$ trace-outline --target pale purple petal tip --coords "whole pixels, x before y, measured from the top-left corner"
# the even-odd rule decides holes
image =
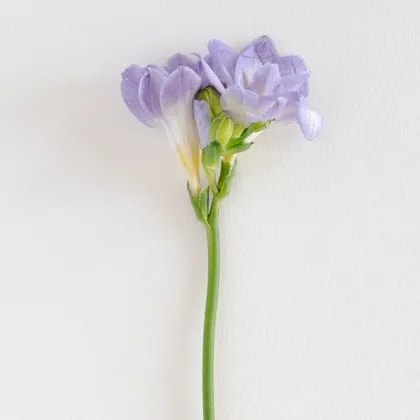
[[[199,89],[201,84],[201,78],[191,69],[182,65],[168,76],[162,88],[160,96],[160,102],[163,113],[165,109],[179,102],[185,102],[185,105],[191,105],[192,110],[192,100],[190,104],[186,103],[187,99],[193,98]]]
[[[225,90],[225,88],[221,81],[216,74],[212,67],[208,62],[208,60],[198,55],[200,59],[200,68],[205,75],[206,78],[210,85],[211,85],[217,90],[221,93]],[[211,57],[211,61],[213,65],[213,57]]]
[[[279,56],[277,51],[271,38],[266,35],[264,35],[255,39],[245,46],[241,54],[246,51],[251,47],[255,53],[256,58],[257,57],[261,64],[270,63],[276,63]]]
[[[308,94],[308,87],[307,82],[309,78],[310,74],[303,59],[298,56],[282,56],[284,57],[279,57],[278,64],[284,90],[289,92],[294,91],[299,91],[305,98]]]
[[[282,77],[298,74],[307,73],[308,70],[304,61],[301,57],[292,55],[288,56],[279,57],[277,63],[279,66],[280,73]]]
[[[149,66],[146,73],[140,81],[139,88],[139,101],[145,112],[149,114],[151,119],[155,122],[157,120],[162,118],[162,112],[160,104],[160,93],[163,85],[169,74],[163,68],[156,66]]]
[[[190,68],[194,70],[196,70],[197,64],[192,58],[187,56],[183,54],[177,53],[170,57],[167,62],[166,70],[170,73],[182,66],[185,66]]]
[[[210,85],[211,85],[211,83],[208,78],[203,66],[202,61],[205,61],[211,68],[211,57],[209,54],[202,58],[199,54],[195,54],[195,56],[199,58],[199,61],[197,62],[196,69],[197,74],[201,77],[202,80],[201,87],[204,88]]]
[[[318,137],[322,129],[323,123],[321,116],[315,112],[305,107],[301,107],[298,111],[297,119],[300,127],[304,136],[308,140],[312,140],[317,137]]]
[[[147,126],[153,126],[153,118],[143,107],[140,103],[139,96],[139,85],[142,78],[147,72],[145,69],[133,64],[125,70],[122,74],[121,89],[121,93],[125,103],[134,116]]]
[[[225,86],[229,86],[234,83],[235,67],[238,54],[234,49],[228,46],[222,42],[218,40],[212,40],[208,42],[208,47],[212,60],[212,67],[215,73],[219,79]]]
[[[126,68],[121,75],[123,80],[129,80],[134,83],[138,84],[139,83],[141,78],[146,72],[145,68],[143,68],[137,65],[133,64]]]

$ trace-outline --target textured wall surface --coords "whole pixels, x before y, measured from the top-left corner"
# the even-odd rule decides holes
[[[302,54],[312,70],[311,106],[327,119],[323,136],[310,144],[303,140],[296,126],[276,125],[266,132],[251,151],[241,156],[238,176],[222,215],[222,276],[216,350],[217,420],[420,420],[420,91],[419,8],[416,2],[304,0],[177,1],[9,0],[2,5],[0,20],[0,420],[200,420],[200,354],[206,268],[205,235],[195,220],[185,190],[184,176],[162,133],[144,128],[126,111],[119,94],[119,72],[130,63],[162,62],[172,51],[204,51],[206,39],[217,37],[238,46],[264,32],[273,37],[282,52]]]

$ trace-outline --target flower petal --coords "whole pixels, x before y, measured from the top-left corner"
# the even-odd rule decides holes
[[[139,84],[141,79],[147,72],[147,70],[136,65],[131,65],[122,73],[121,92],[123,99],[127,106],[134,116],[147,126],[153,126],[153,118],[147,110],[140,104],[139,97]]]
[[[218,40],[211,40],[208,44],[209,51],[212,58],[212,68],[219,79],[225,86],[229,86],[234,83],[235,67],[238,54],[234,49],[230,47]]]
[[[282,77],[298,74],[307,73],[308,70],[304,61],[300,56],[294,56],[285,56],[279,57],[277,63],[279,66],[280,73]]]
[[[210,85],[211,85],[221,93],[225,90],[225,88],[220,80],[212,68],[209,64],[207,60],[202,57],[198,55],[200,59],[200,63],[199,70],[203,72],[208,82],[209,83],[205,86]]]
[[[127,80],[133,83],[138,85],[139,82],[142,76],[146,73],[145,69],[137,65],[132,65],[125,69],[124,71],[121,75],[123,80]]]
[[[180,160],[187,172],[192,190],[196,192],[200,187],[199,173],[200,159],[200,142],[194,118],[193,107],[194,98],[201,85],[201,78],[191,69],[182,65],[168,76],[162,87],[160,97],[160,102],[164,120],[164,124],[172,144],[176,150]]]
[[[200,140],[201,148],[203,148],[207,146],[209,142],[210,122],[210,112],[209,105],[204,101],[198,100],[194,100],[194,114],[198,132]]]
[[[276,63],[279,57],[278,53],[271,38],[266,35],[264,35],[255,39],[245,46],[242,52],[248,50],[251,46],[255,52],[256,57],[257,57],[261,64],[272,63]]]
[[[201,83],[201,79],[195,71],[185,66],[181,66],[169,75],[162,87],[160,98],[161,108],[164,113],[170,108],[181,103],[192,111],[193,98],[199,89]]]
[[[278,67],[276,64],[265,64],[255,72],[254,77],[249,87],[253,91],[260,95],[272,95],[276,88],[280,83],[280,75]]]
[[[280,57],[272,41],[268,36],[264,35],[259,37],[247,44],[241,52],[238,58],[235,70],[235,82],[243,87],[247,88],[251,81],[255,72],[265,64],[270,64],[277,63]]]
[[[307,97],[307,81],[309,77],[310,73],[306,66],[305,62],[301,57],[297,56],[284,56],[280,57],[277,63],[279,67],[280,74],[282,77],[282,85],[285,91],[296,91],[300,90],[300,93]]]
[[[160,104],[160,94],[163,84],[169,75],[164,69],[157,66],[147,66],[147,72],[140,81],[139,86],[139,101],[144,110],[149,114],[152,121],[155,126],[157,121],[162,118],[162,112]]]
[[[201,77],[202,81],[201,88],[204,88],[210,85],[211,85],[203,66],[202,61],[203,59],[211,68],[211,59],[210,55],[206,55],[205,57],[201,58],[199,54],[195,54],[199,59],[196,66],[196,73]]]
[[[177,53],[170,57],[167,62],[166,70],[170,73],[178,68],[182,66],[185,66],[190,68],[194,70],[196,70],[196,66],[197,64],[192,58],[187,56],[183,54]]]
[[[287,99],[285,98],[280,97],[275,100],[272,104],[261,116],[262,118],[258,121],[264,121],[279,120],[283,114],[287,106]]]
[[[311,140],[317,137],[320,133],[322,129],[323,124],[321,116],[315,112],[303,106],[299,108],[297,116],[297,120],[304,135],[307,140]]]
[[[254,92],[247,90],[236,85],[228,88],[226,90],[221,97],[221,104],[224,110],[235,122],[246,126],[254,122],[265,121],[273,119],[276,119],[282,108],[285,106],[286,100],[278,100],[274,98],[265,96],[260,96]]]
[[[247,89],[251,83],[254,77],[255,72],[262,67],[262,62],[261,62],[253,45],[252,45],[241,52],[237,60],[235,70],[235,83],[241,87]]]

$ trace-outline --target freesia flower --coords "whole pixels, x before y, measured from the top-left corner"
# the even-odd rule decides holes
[[[279,55],[271,39],[267,36],[262,36],[249,43],[239,54],[232,48],[217,40],[213,40],[208,43],[209,55],[201,59],[201,68],[207,79],[221,94],[221,104],[225,112],[235,121],[246,126],[252,123],[271,120],[284,121],[294,120],[298,122],[305,137],[309,140],[317,136],[320,132],[322,125],[322,121],[319,115],[307,108],[308,86],[308,79],[310,74],[302,58],[293,55],[285,56]]]
[[[249,149],[254,138],[274,121],[297,121],[306,139],[312,139],[320,133],[322,123],[320,116],[308,108],[308,84],[309,72],[302,58],[293,55],[280,57],[270,38],[264,35],[251,42],[239,53],[216,39],[208,43],[209,53],[204,58],[174,54],[164,66],[149,65],[143,68],[133,64],[122,73],[121,91],[125,103],[136,118],[149,127],[163,126],[188,176],[188,189],[192,206],[199,221],[205,226],[208,250],[208,280],[203,332],[202,383],[203,420],[215,420],[214,385],[214,352],[216,317],[220,271],[219,218],[221,202],[229,195],[234,177],[239,154]]]
[[[196,194],[200,189],[200,156],[201,152],[200,141],[195,121],[194,112],[199,114],[207,111],[202,107],[193,108],[194,98],[201,86],[202,80],[194,70],[195,65],[193,60],[179,53],[169,59],[166,67],[150,65],[143,68],[136,65],[129,66],[122,74],[121,90],[123,98],[130,111],[143,123],[150,127],[163,126],[182,164],[186,170],[191,190]]]

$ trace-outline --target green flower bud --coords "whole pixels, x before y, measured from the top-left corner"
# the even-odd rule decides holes
[[[212,119],[223,111],[220,104],[220,95],[216,89],[211,86],[206,87],[206,88],[199,91],[196,96],[196,99],[204,101],[209,105],[211,119]]]
[[[232,138],[239,138],[242,134],[245,128],[242,126],[238,124],[235,124],[234,129],[232,134]]]
[[[251,125],[248,129],[255,133],[258,132],[262,131],[268,127],[271,123],[271,121],[261,121],[263,122],[258,122],[251,124]]]
[[[212,120],[210,130],[210,137],[211,139],[220,143],[223,145],[227,144],[232,137],[234,130],[234,123],[232,119],[223,114],[219,114],[217,117]]]
[[[219,143],[213,141],[205,147],[202,151],[202,164],[204,168],[207,173],[215,173],[218,169],[220,161],[221,152],[221,148]]]

